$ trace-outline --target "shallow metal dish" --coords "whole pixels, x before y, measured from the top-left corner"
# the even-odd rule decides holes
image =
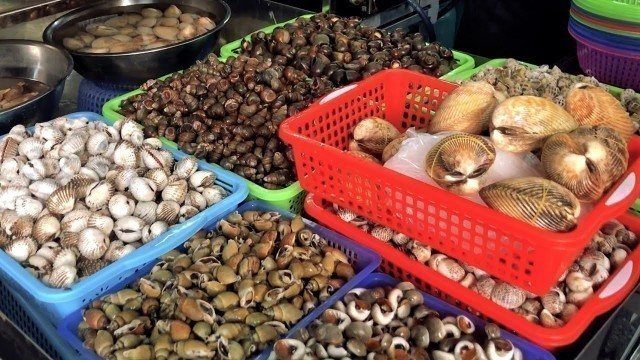
[[[19,78],[38,81],[49,86],[48,90],[25,102],[16,106],[0,112],[0,134],[6,134],[14,125],[22,124],[28,127],[38,122],[51,120],[56,110],[64,89],[65,81],[73,70],[73,60],[69,53],[59,48],[36,41],[24,40],[0,40],[0,77]]]
[[[190,12],[210,17],[217,25],[214,29],[188,40],[158,48],[131,52],[108,54],[94,54],[70,51],[75,63],[75,70],[84,77],[97,83],[116,85],[139,85],[150,79],[154,79],[167,74],[188,68],[197,60],[205,58],[215,45],[220,35],[220,31],[230,18],[231,12],[229,6],[222,0],[109,0],[77,9],[66,14],[56,20],[45,29],[43,36],[44,42],[61,47],[63,38],[72,36],[93,22],[102,22],[111,17],[129,12],[135,12],[147,7],[154,7],[164,11],[169,5],[176,5],[184,12]]]

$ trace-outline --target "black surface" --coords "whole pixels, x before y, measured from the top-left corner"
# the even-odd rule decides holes
[[[17,329],[10,320],[8,320],[4,314],[0,313],[0,359],[7,360],[19,359],[40,360],[50,359],[48,355],[46,355],[32,342],[28,338],[24,336],[22,332]]]

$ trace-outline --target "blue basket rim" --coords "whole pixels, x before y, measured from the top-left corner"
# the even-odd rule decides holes
[[[381,263],[380,255],[369,249],[328,228],[307,219],[303,218],[304,224],[315,233],[319,234],[334,243],[338,243],[358,254],[358,265],[361,269],[356,275],[310,313],[305,316],[295,325],[289,331],[285,336],[288,337],[309,324],[323,313],[330,305],[343,298],[348,292],[376,269]],[[67,342],[87,359],[99,359],[95,353],[84,348],[81,342],[75,333],[78,324],[82,317],[80,308],[71,313],[59,323],[57,328],[58,332]],[[236,211],[240,213],[250,210],[261,211],[272,211],[280,213],[283,217],[293,218],[295,214],[259,200],[255,200],[243,204]],[[154,263],[149,263],[141,271],[128,277],[112,288],[112,290],[124,287],[133,281],[145,275],[153,267]],[[272,345],[258,354],[255,359],[266,360],[271,352]],[[206,228],[210,228],[216,224],[218,220],[207,223]]]
[[[640,53],[640,39],[637,39],[621,35],[613,34],[605,32],[585,26],[574,19],[570,17],[569,22],[569,28],[588,40],[605,46],[620,50],[624,50],[626,51]]]
[[[19,263],[2,251],[0,251],[0,262],[3,266],[0,272],[0,278],[6,274],[15,280],[23,290],[37,297],[37,301],[56,303],[71,301],[83,296],[96,288],[113,280],[113,272],[121,273],[124,268],[130,269],[150,261],[165,253],[173,248],[172,244],[176,242],[175,235],[182,234],[187,230],[193,230],[187,238],[197,231],[206,223],[208,218],[218,216],[216,213],[227,213],[232,211],[248,196],[248,189],[243,179],[237,175],[223,169],[215,168],[199,159],[199,168],[205,169],[215,173],[217,177],[216,183],[229,192],[228,196],[213,206],[206,209],[184,223],[169,229],[167,232],[128,255],[104,268],[90,276],[77,282],[70,289],[56,289],[48,286],[32,275]],[[91,121],[99,121],[109,124],[107,120],[98,114],[89,112],[77,112],[63,116],[74,119],[85,117]],[[188,155],[164,145],[162,146],[174,154],[174,158],[179,159]],[[144,248],[147,251],[136,251]]]

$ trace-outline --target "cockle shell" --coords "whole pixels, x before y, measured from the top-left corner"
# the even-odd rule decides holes
[[[34,221],[30,216],[17,216],[14,220],[3,224],[3,226],[7,234],[15,238],[18,237],[18,238],[30,236],[32,232]]]
[[[23,196],[27,196],[30,194],[30,190],[24,186],[15,186],[11,185],[13,186],[8,186],[0,188],[0,207],[13,210],[15,209],[15,202],[17,198]]]
[[[73,175],[78,173],[82,167],[81,159],[75,154],[71,154],[71,155],[64,157],[59,160],[60,170],[68,174]]]
[[[493,288],[491,295],[491,299],[499,305],[508,309],[515,309],[521,306],[526,300],[526,295],[524,291],[516,287],[505,282],[499,281]]]
[[[63,231],[60,235],[60,244],[63,248],[67,249],[74,248],[74,250],[77,246],[79,241],[79,233],[75,232]]]
[[[102,155],[94,155],[89,158],[85,164],[85,168],[91,169],[98,175],[99,179],[104,179],[107,173],[110,169],[112,164],[110,159]]]
[[[115,192],[115,186],[113,182],[104,180],[99,182],[95,183],[87,188],[86,193],[85,202],[89,209],[95,211],[100,209],[106,206],[111,198]]]
[[[99,155],[105,153],[108,149],[110,141],[110,137],[106,132],[98,131],[89,136],[86,144],[86,148],[89,153],[93,155]]]
[[[53,269],[52,273],[48,277],[48,281],[47,281],[49,285],[58,288],[67,288],[71,287],[77,278],[77,268],[75,267],[65,265]]]
[[[169,228],[169,224],[163,221],[157,221],[152,224],[146,226],[143,229],[142,240],[145,244],[154,239],[160,235],[166,232]]]
[[[8,136],[0,141],[0,161],[4,162],[6,160],[10,158],[15,157],[18,153],[19,143],[13,136]]]
[[[156,218],[158,221],[162,221],[167,223],[171,225],[175,224],[178,220],[180,209],[180,204],[174,201],[163,201],[158,204],[156,211]]]
[[[92,228],[87,228],[81,231],[78,244],[78,249],[81,255],[88,259],[93,260],[101,258],[107,250],[109,244],[109,240],[102,231]]]
[[[188,191],[188,185],[186,180],[181,179],[179,180],[170,181],[167,185],[162,192],[162,199],[166,201],[174,201],[181,204],[185,201],[186,195]]]
[[[59,156],[64,157],[69,156],[74,154],[77,155],[85,149],[85,145],[88,138],[88,134],[81,132],[75,132],[75,133],[67,135],[66,139],[62,143],[59,152]]]
[[[496,159],[496,151],[491,142],[480,136],[468,134],[455,134],[446,137],[439,141],[427,154],[425,158],[425,168],[429,176],[441,187],[454,193],[464,195],[478,192],[483,185],[484,176]]]
[[[201,191],[205,187],[212,186],[216,179],[216,175],[213,172],[204,170],[197,171],[189,177],[189,182],[192,187],[199,191]]]
[[[28,179],[34,181],[41,180],[53,174],[57,173],[59,169],[57,161],[53,159],[35,159],[29,161],[22,166],[21,170],[21,174],[25,176]]]
[[[36,220],[32,232],[32,236],[39,244],[43,244],[56,238],[60,233],[61,229],[61,225],[59,221],[55,216],[51,215],[44,215]]]
[[[168,176],[165,169],[151,169],[145,173],[144,177],[151,180],[155,183],[157,191],[161,191],[165,188],[168,183]]]
[[[499,102],[504,100],[504,96],[493,88],[494,87],[484,81],[478,81],[465,83],[450,93],[443,101],[430,122],[428,127],[429,133],[433,134],[445,131],[454,131],[475,134],[480,134],[488,129],[492,113]]]
[[[64,216],[60,222],[61,228],[62,231],[75,232],[80,232],[85,229],[88,225],[88,220],[92,213],[91,211],[87,210],[73,210]]]
[[[353,138],[362,149],[374,155],[380,155],[386,146],[392,141],[401,136],[401,133],[389,122],[383,119],[375,117],[371,117],[363,120],[356,125],[353,132]]]
[[[564,232],[572,230],[577,224],[577,219],[580,213],[580,202],[569,190],[552,181],[540,178],[529,177],[504,180],[487,186],[480,190],[480,195],[483,201],[491,208],[515,218],[546,230],[557,232]]]
[[[396,154],[399,150],[402,144],[407,138],[407,136],[403,134],[403,135],[395,139],[388,144],[384,149],[381,155],[381,159],[384,164],[387,161]]]
[[[192,206],[188,205],[184,205],[180,208],[179,215],[179,224],[188,220],[199,213],[198,209]]]
[[[548,178],[562,185],[574,193],[579,200],[585,202],[591,202],[599,199],[623,174],[626,170],[629,156],[625,141],[618,133],[611,129],[599,126],[589,127],[580,128],[570,133],[557,134],[548,139],[542,149],[541,160],[545,172]]]
[[[115,221],[114,232],[118,239],[126,243],[134,242],[140,240],[142,236],[142,230],[145,226],[145,222],[141,219],[137,217],[133,216],[126,216]]]
[[[125,168],[134,168],[138,165],[139,155],[138,151],[136,149],[134,144],[125,140],[121,140],[118,144],[113,155],[113,159],[115,164],[121,166]]]
[[[19,143],[18,150],[19,154],[23,156],[27,157],[28,160],[40,159],[43,155],[44,149],[44,141],[36,138],[28,138]]]
[[[138,177],[136,170],[129,168],[120,171],[115,179],[115,186],[118,191],[124,191],[128,188],[130,184],[132,179]]]
[[[73,208],[77,199],[76,194],[76,188],[72,184],[68,183],[68,184],[60,187],[55,190],[49,197],[46,202],[47,209],[50,213],[55,214],[65,214],[73,210]]]
[[[132,252],[136,249],[133,245],[127,244],[125,245],[123,241],[119,240],[116,240],[111,242],[107,251],[104,255],[103,258],[109,261],[113,262],[118,260],[124,256]]]
[[[196,158],[192,156],[186,156],[181,159],[176,163],[174,168],[174,172],[179,178],[184,179],[189,178],[192,174],[196,172],[198,168],[198,163]]]
[[[52,262],[53,268],[57,268],[63,266],[70,266],[75,267],[77,262],[78,254],[78,250],[75,248],[67,248],[59,250],[55,256]]]
[[[166,167],[165,160],[161,154],[159,150],[153,149],[141,149],[141,158],[145,166],[150,169],[162,169]]]
[[[147,178],[141,177],[135,177],[130,181],[129,188],[131,193],[137,201],[151,201],[155,200],[156,196],[156,186],[155,182]]]
[[[30,196],[21,196],[15,199],[15,209],[16,213],[20,216],[28,216],[35,220],[39,214],[40,214],[44,207],[42,203],[36,199]]]
[[[77,266],[79,275],[82,278],[90,276],[99,271],[108,265],[110,263],[102,258],[94,260],[84,258],[80,261],[79,261]]]
[[[490,128],[491,139],[496,147],[511,152],[522,152],[531,151],[539,148],[548,137],[554,134],[575,130],[579,125],[571,115],[558,105],[547,99],[533,96],[516,96],[501,102],[496,108],[492,116]]]
[[[158,205],[155,201],[140,201],[136,206],[133,215],[142,219],[148,224],[153,224],[156,220],[156,212]]]
[[[97,213],[92,213],[89,217],[87,221],[87,227],[95,228],[101,231],[108,237],[112,232],[114,227],[114,223],[113,219],[109,216],[104,215]]]
[[[35,240],[29,237],[21,237],[23,238],[18,238],[10,242],[4,249],[7,254],[17,261],[22,262],[26,261],[29,257],[35,255],[38,249],[38,245]]]
[[[4,160],[0,166],[0,170],[4,179],[10,180],[18,176],[19,172],[24,164],[21,158],[17,157],[12,157]]]
[[[45,179],[31,183],[28,188],[31,194],[39,199],[43,200],[47,200],[59,186],[58,182],[56,180],[47,178],[49,179]]]
[[[202,194],[205,198],[209,207],[221,201],[227,194],[226,190],[218,185],[216,185],[203,189]]]
[[[135,207],[135,201],[126,197],[125,195],[121,194],[115,194],[110,200],[108,205],[109,211],[111,215],[114,219],[119,219],[133,214]]]
[[[625,142],[629,141],[636,131],[634,124],[628,113],[623,107],[619,101],[605,89],[594,85],[583,83],[579,83],[574,85],[567,95],[566,105],[566,109],[575,119],[581,125],[600,125],[608,127],[616,131],[623,138]]]
[[[207,201],[203,195],[199,192],[192,190],[190,190],[187,194],[186,198],[185,199],[185,205],[190,205],[196,208],[200,211],[203,211],[207,206]]]

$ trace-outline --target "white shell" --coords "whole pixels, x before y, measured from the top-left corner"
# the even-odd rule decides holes
[[[74,154],[78,155],[80,153],[84,150],[86,141],[89,136],[84,133],[80,132],[76,132],[72,134],[68,134],[66,138],[62,143],[59,150],[59,156],[64,157]]]
[[[44,141],[36,138],[27,138],[19,144],[18,150],[20,155],[25,156],[30,160],[42,158],[44,151]]]
[[[168,176],[164,169],[151,169],[145,173],[144,177],[149,179],[153,181],[156,185],[156,187],[157,191],[161,191],[165,188],[169,181]]]
[[[112,218],[108,216],[97,213],[93,213],[88,219],[87,226],[93,228],[95,228],[103,232],[107,236],[109,236],[113,230],[114,226],[114,222]]]
[[[116,148],[113,155],[113,159],[116,164],[122,166],[126,168],[135,168],[138,164],[138,153],[135,147],[131,142],[127,141],[121,141]]]
[[[208,206],[210,206],[217,203],[227,196],[227,193],[225,189],[217,185],[212,186],[203,189],[202,194],[205,198]]]
[[[109,211],[112,217],[116,219],[119,219],[132,214],[135,208],[135,201],[126,197],[125,195],[121,194],[115,194],[109,202]]]
[[[47,175],[45,167],[45,163],[40,159],[35,159],[29,161],[22,166],[21,170],[21,174],[30,180],[34,181],[44,179]]]
[[[47,281],[50,286],[58,288],[67,288],[71,287],[77,278],[77,270],[75,267],[67,266],[60,266],[62,267],[55,268],[52,272],[47,278]]]
[[[22,262],[26,261],[29,257],[35,255],[37,250],[37,243],[33,239],[29,237],[19,238],[14,240],[7,245],[4,250],[7,254],[17,261]]]
[[[9,187],[0,188],[0,207],[9,209],[14,210],[15,208],[15,203],[17,198],[23,196],[30,196],[30,190],[25,186],[7,186]]]
[[[171,181],[165,188],[162,192],[162,199],[166,201],[174,201],[180,204],[184,203],[185,198],[188,191],[188,185],[186,180],[181,179],[179,180]]]
[[[88,259],[93,260],[101,258],[108,249],[109,240],[102,231],[94,228],[85,228],[80,234],[78,246],[78,250],[80,251],[81,255]]]
[[[165,222],[161,221],[157,221],[152,224],[145,226],[143,230],[142,241],[145,244],[154,239],[165,232],[169,229],[169,225]]]
[[[151,201],[155,200],[156,194],[156,186],[155,182],[149,179],[141,177],[137,177],[132,179],[129,186],[131,194],[139,201]]]
[[[52,193],[60,186],[56,180],[52,179],[44,179],[42,180],[33,182],[28,188],[31,194],[36,197],[42,200],[47,200]]]
[[[128,168],[121,170],[115,179],[115,186],[118,191],[124,191],[128,188],[130,184],[132,179],[138,177],[136,170]]]
[[[141,219],[133,216],[127,216],[117,220],[114,227],[114,232],[117,237],[125,243],[129,243],[140,240],[142,236],[142,230],[145,226],[145,222]]]
[[[59,251],[52,262],[53,264],[53,268],[57,268],[63,266],[70,266],[75,267],[77,262],[77,255],[76,250],[68,249],[63,249]]]
[[[185,205],[190,205],[196,208],[200,211],[203,211],[207,206],[207,201],[203,195],[199,192],[192,190],[190,190],[187,194],[185,201]]]
[[[21,168],[23,167],[24,163],[19,157],[12,157],[4,160],[0,166],[0,173],[4,179],[10,180],[17,176]]]
[[[189,182],[192,187],[201,192],[203,188],[211,186],[214,182],[217,176],[213,172],[204,170],[197,171],[189,177]]]
[[[187,179],[197,171],[198,167],[198,163],[196,158],[192,156],[186,156],[179,160],[175,165],[174,173],[182,179]]]
[[[153,224],[156,220],[156,215],[157,203],[152,201],[142,201],[137,204],[135,209],[133,215],[142,219],[148,224]]]
[[[104,256],[104,259],[113,262],[118,260],[124,256],[134,251],[136,247],[130,244],[125,244],[120,240],[112,241],[107,251]]]
[[[63,217],[60,223],[62,231],[76,232],[80,232],[85,229],[88,225],[88,220],[92,213],[88,210],[73,210],[67,214]]]
[[[20,216],[29,216],[35,220],[42,211],[44,207],[42,203],[36,199],[30,196],[21,196],[16,199],[15,203],[15,207],[16,213]]]
[[[162,148],[162,142],[157,138],[148,138],[143,141],[144,146],[149,147],[147,148],[155,149],[157,150]]]
[[[73,154],[63,157],[59,160],[60,170],[68,174],[73,175],[78,173],[82,167],[81,160],[77,155]]]
[[[155,149],[143,149],[141,152],[141,157],[145,166],[150,169],[161,169],[166,167],[165,160],[160,151]]]
[[[99,131],[94,133],[89,137],[87,141],[86,146],[88,152],[93,155],[97,155],[105,153],[108,149],[109,144],[110,142],[110,138],[108,134],[101,131]]]
[[[56,238],[60,233],[61,229],[61,225],[59,221],[56,217],[52,215],[46,214],[46,215],[39,217],[36,221],[33,228],[32,233],[33,238],[40,244],[50,241]]]
[[[192,206],[188,205],[184,205],[180,208],[179,215],[179,222],[182,223],[188,220],[199,213],[198,209]]]
[[[89,209],[95,211],[100,209],[106,206],[113,195],[115,191],[115,186],[112,182],[108,181],[101,181],[92,185],[88,188],[86,193],[85,202]]]
[[[106,174],[110,169],[111,164],[111,160],[101,155],[94,155],[87,160],[85,167],[93,170],[101,179],[105,178]]]
[[[180,206],[177,202],[173,201],[163,201],[158,204],[156,215],[156,220],[163,221],[171,225],[177,222],[180,210]]]
[[[80,169],[79,174],[80,175],[92,180],[92,181],[96,182],[101,180],[99,174],[94,170],[85,166]]]

